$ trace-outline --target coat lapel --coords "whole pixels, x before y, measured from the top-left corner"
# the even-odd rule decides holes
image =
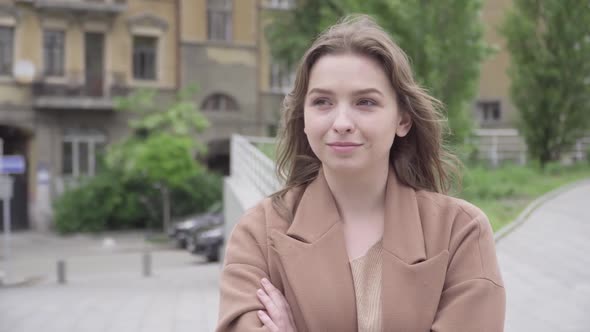
[[[419,207],[415,190],[400,183],[394,171],[390,170],[387,187],[383,244],[382,293],[382,325],[389,331],[429,331],[437,309],[444,282],[448,260],[448,252],[445,251],[431,258],[427,258]]]
[[[345,244],[342,224],[332,195],[321,170],[318,177],[308,185],[300,200],[293,222],[285,234],[275,230],[270,233],[271,247],[278,255],[285,272],[288,284],[303,315],[309,331],[356,331],[356,313],[354,287]]]

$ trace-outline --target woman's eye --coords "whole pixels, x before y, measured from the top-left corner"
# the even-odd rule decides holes
[[[359,101],[359,105],[364,106],[375,106],[376,104],[377,103],[372,100],[368,99],[363,99]]]
[[[325,99],[318,99],[314,100],[312,104],[315,106],[322,106],[327,105],[330,103]]]

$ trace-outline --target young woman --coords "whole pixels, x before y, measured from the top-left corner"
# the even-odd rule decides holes
[[[442,135],[444,123],[438,102],[415,83],[406,55],[374,21],[364,15],[346,18],[320,35],[301,60],[293,91],[285,98],[282,129],[277,164],[278,172],[286,179],[284,189],[247,211],[234,229],[228,243],[220,285],[221,291],[218,331],[454,331],[503,331],[505,311],[505,291],[496,258],[492,229],[484,213],[472,204],[443,194],[448,190],[452,156],[443,148]]]

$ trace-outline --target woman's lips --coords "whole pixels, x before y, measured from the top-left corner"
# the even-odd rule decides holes
[[[332,143],[330,144],[326,144],[334,151],[340,153],[348,153],[353,151],[361,146],[363,144],[351,143]]]

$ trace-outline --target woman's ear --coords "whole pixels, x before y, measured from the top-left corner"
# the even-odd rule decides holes
[[[412,126],[412,119],[408,111],[401,111],[400,113],[400,117],[397,125],[396,134],[397,136],[402,137],[406,136],[410,130]]]

